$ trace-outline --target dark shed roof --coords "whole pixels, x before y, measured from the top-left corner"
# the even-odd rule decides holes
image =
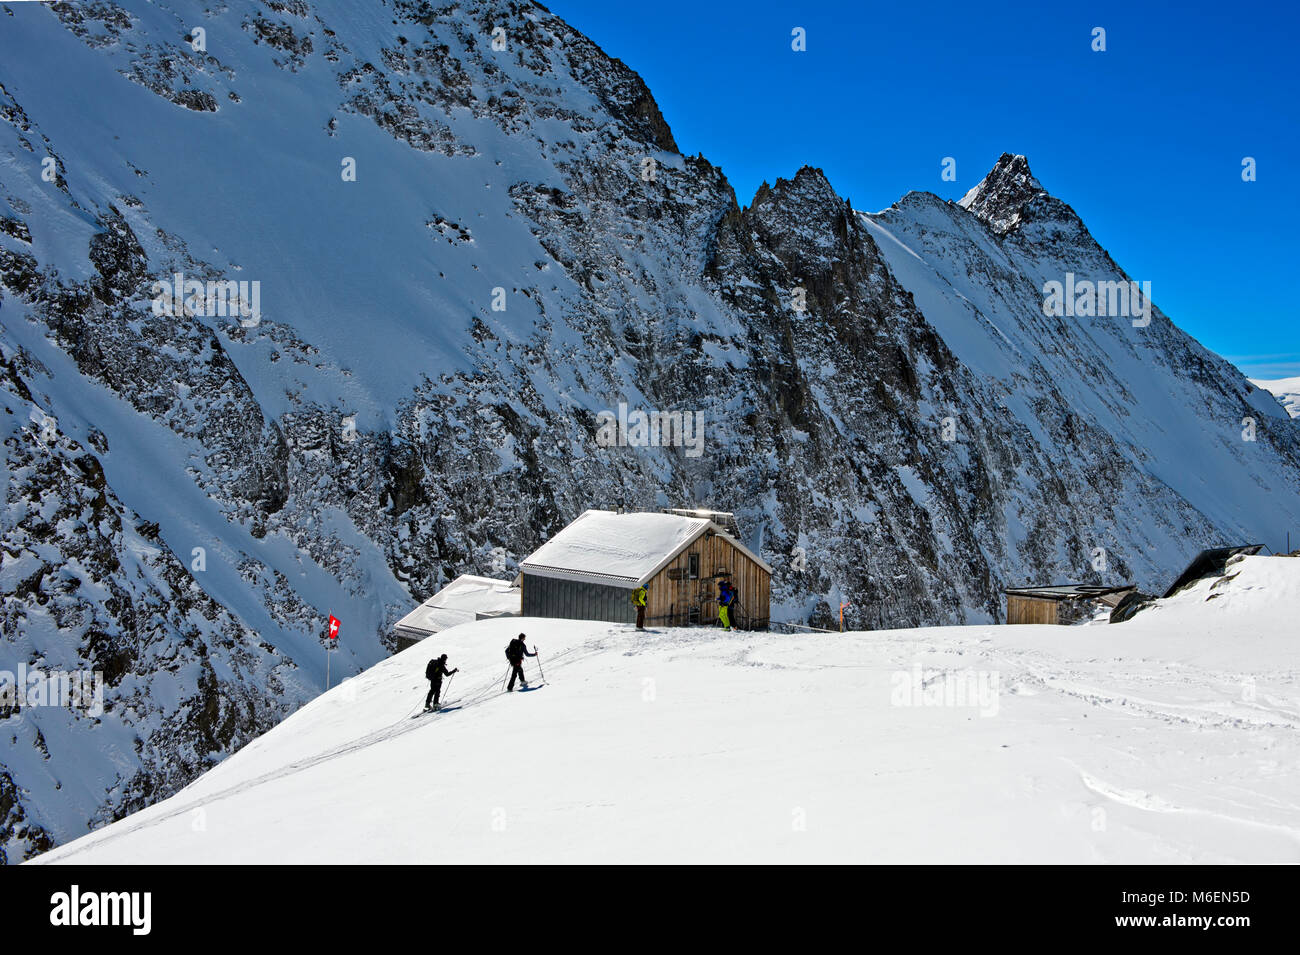
[[[1062,584],[1037,587],[1008,588],[1003,591],[1005,595],[1031,597],[1043,599],[1061,600],[1099,597],[1132,589],[1134,585],[1130,584],[1118,586],[1105,586],[1081,584]]]
[[[1162,597],[1168,598],[1181,588],[1194,581],[1209,576],[1220,576],[1226,571],[1226,561],[1238,554],[1255,555],[1263,546],[1259,544],[1220,547],[1206,549],[1197,554],[1182,573],[1170,586]]]

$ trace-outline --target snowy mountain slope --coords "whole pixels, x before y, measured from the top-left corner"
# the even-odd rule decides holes
[[[461,626],[397,655],[316,700],[176,796],[41,857],[40,862],[99,863],[325,861],[344,853],[353,862],[826,862],[1294,862],[1300,859],[1300,812],[1294,802],[1300,721],[1291,618],[1300,593],[1300,559],[1255,556],[1120,625],[933,628],[793,637],[693,629],[643,634],[606,624],[520,619]],[[521,626],[540,648],[549,684],[530,694],[502,694],[500,648]],[[462,700],[438,715],[411,718],[423,704],[423,664],[439,651],[461,668],[447,695]]]
[[[1052,454],[1051,472],[1022,480],[1007,508],[1031,528],[1012,564],[1040,567],[1052,547],[1068,547],[1071,538],[1103,549],[1123,579],[1158,582],[1168,575],[1169,557],[1185,539],[1248,540],[1265,532],[1268,508],[1279,502],[1289,512],[1294,493],[1295,434],[1268,399],[1250,386],[1236,369],[1179,331],[1156,307],[1145,325],[1143,316],[1053,317],[1044,314],[1044,285],[1072,273],[1079,282],[1131,281],[1095,242],[1071,209],[1042,190],[1022,157],[1003,156],[992,172],[957,205],[914,192],[886,212],[862,216],[893,270],[960,361],[996,389],[1000,399]],[[1244,440],[1248,420],[1254,423],[1251,440]]]
[[[1265,380],[1250,379],[1251,384],[1268,392],[1275,396],[1283,405],[1292,418],[1300,418],[1300,377]]]
[[[107,489],[131,518],[149,522],[180,572],[294,677],[245,685],[264,714],[294,709],[325,684],[324,614],[345,621],[333,672],[351,674],[384,658],[393,622],[457,573],[512,575],[521,559],[588,507],[709,506],[736,512],[748,545],[774,565],[775,617],[827,623],[844,596],[856,626],[995,621],[1003,585],[1033,579],[1134,580],[1156,592],[1198,546],[1243,538],[1262,540],[1300,516],[1300,436],[1276,429],[1283,411],[1158,315],[1144,332],[1034,317],[1048,274],[1118,268],[1010,156],[965,208],[913,194],[881,216],[854,213],[816,168],[766,186],[742,209],[723,173],[702,157],[683,157],[645,84],[562,21],[530,3],[239,2],[213,7],[193,2],[20,5],[0,13],[0,353],[66,441],[94,451]],[[0,751],[0,766],[24,765],[0,805],[22,806],[27,826],[60,841],[126,806],[117,778],[139,773],[141,799],[167,795],[132,757],[79,741],[51,748],[35,779],[36,732],[61,715],[32,710]],[[6,555],[4,658],[86,666],[93,629],[130,644],[148,627],[94,588],[126,587],[131,571],[102,563],[81,590],[94,613],[33,643],[23,632],[58,576],[16,577],[39,545],[50,568],[77,553],[24,511],[5,516]],[[706,449],[597,446],[597,414],[619,406],[702,414]],[[259,282],[257,323],[194,308],[157,316],[154,287],[179,271],[193,279]],[[187,711],[178,690],[133,724],[147,753]],[[237,671],[221,624],[198,625],[194,639]],[[0,819],[0,841],[18,859],[36,845]],[[25,497],[68,493],[37,468]],[[1258,416],[1258,442],[1241,445],[1240,418]],[[177,757],[174,780],[194,774],[196,761]],[[162,662],[139,661],[133,677],[146,680]]]
[[[30,665],[41,682],[22,684],[32,694],[42,692],[47,676],[95,670],[104,683],[77,697],[73,706],[26,707],[11,697],[0,703],[4,755],[0,775],[0,823],[8,837],[0,849],[0,863],[11,853],[16,861],[173,792],[225,754],[259,735],[291,711],[290,701],[310,698],[292,663],[202,590],[158,535],[158,527],[126,508],[107,484],[100,457],[63,432],[23,383],[40,377],[23,357],[3,363],[3,450],[0,461],[5,486],[3,582],[6,691],[13,692],[18,661]],[[74,819],[39,810],[62,804],[81,807],[91,818]]]

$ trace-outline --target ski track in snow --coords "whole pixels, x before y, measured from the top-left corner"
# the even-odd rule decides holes
[[[1164,813],[1182,813],[1201,816],[1234,826],[1253,827],[1275,834],[1294,843],[1296,848],[1300,849],[1300,828],[1273,824],[1220,812],[1182,806],[1151,792],[1124,789],[1096,778],[1076,766],[1081,782],[1091,791],[1117,804],[1145,812]]]

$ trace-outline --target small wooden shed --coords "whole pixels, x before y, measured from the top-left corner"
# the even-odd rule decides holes
[[[732,624],[744,629],[766,629],[769,624],[771,567],[710,516],[722,512],[619,512],[589,509],[520,564],[522,615],[634,623],[636,613],[629,596],[638,585],[647,587],[646,625],[714,624],[718,616],[718,582],[726,578],[736,587],[738,595]]]
[[[1006,624],[1067,624],[1076,622],[1088,616],[1099,604],[1113,608],[1134,586],[1130,584],[1114,587],[1080,584],[1065,584],[1040,587],[1010,588],[1003,590],[1007,600]]]

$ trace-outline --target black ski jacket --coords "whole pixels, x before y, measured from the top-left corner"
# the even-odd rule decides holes
[[[448,671],[446,665],[439,660],[435,659],[430,661],[426,669],[426,678],[433,682],[440,683],[444,676],[448,676],[452,673],[459,672],[455,670]]]
[[[518,638],[514,638],[509,644],[507,650],[507,658],[513,662],[520,662],[525,656],[532,657],[536,656],[535,652],[528,652],[524,641]]]

